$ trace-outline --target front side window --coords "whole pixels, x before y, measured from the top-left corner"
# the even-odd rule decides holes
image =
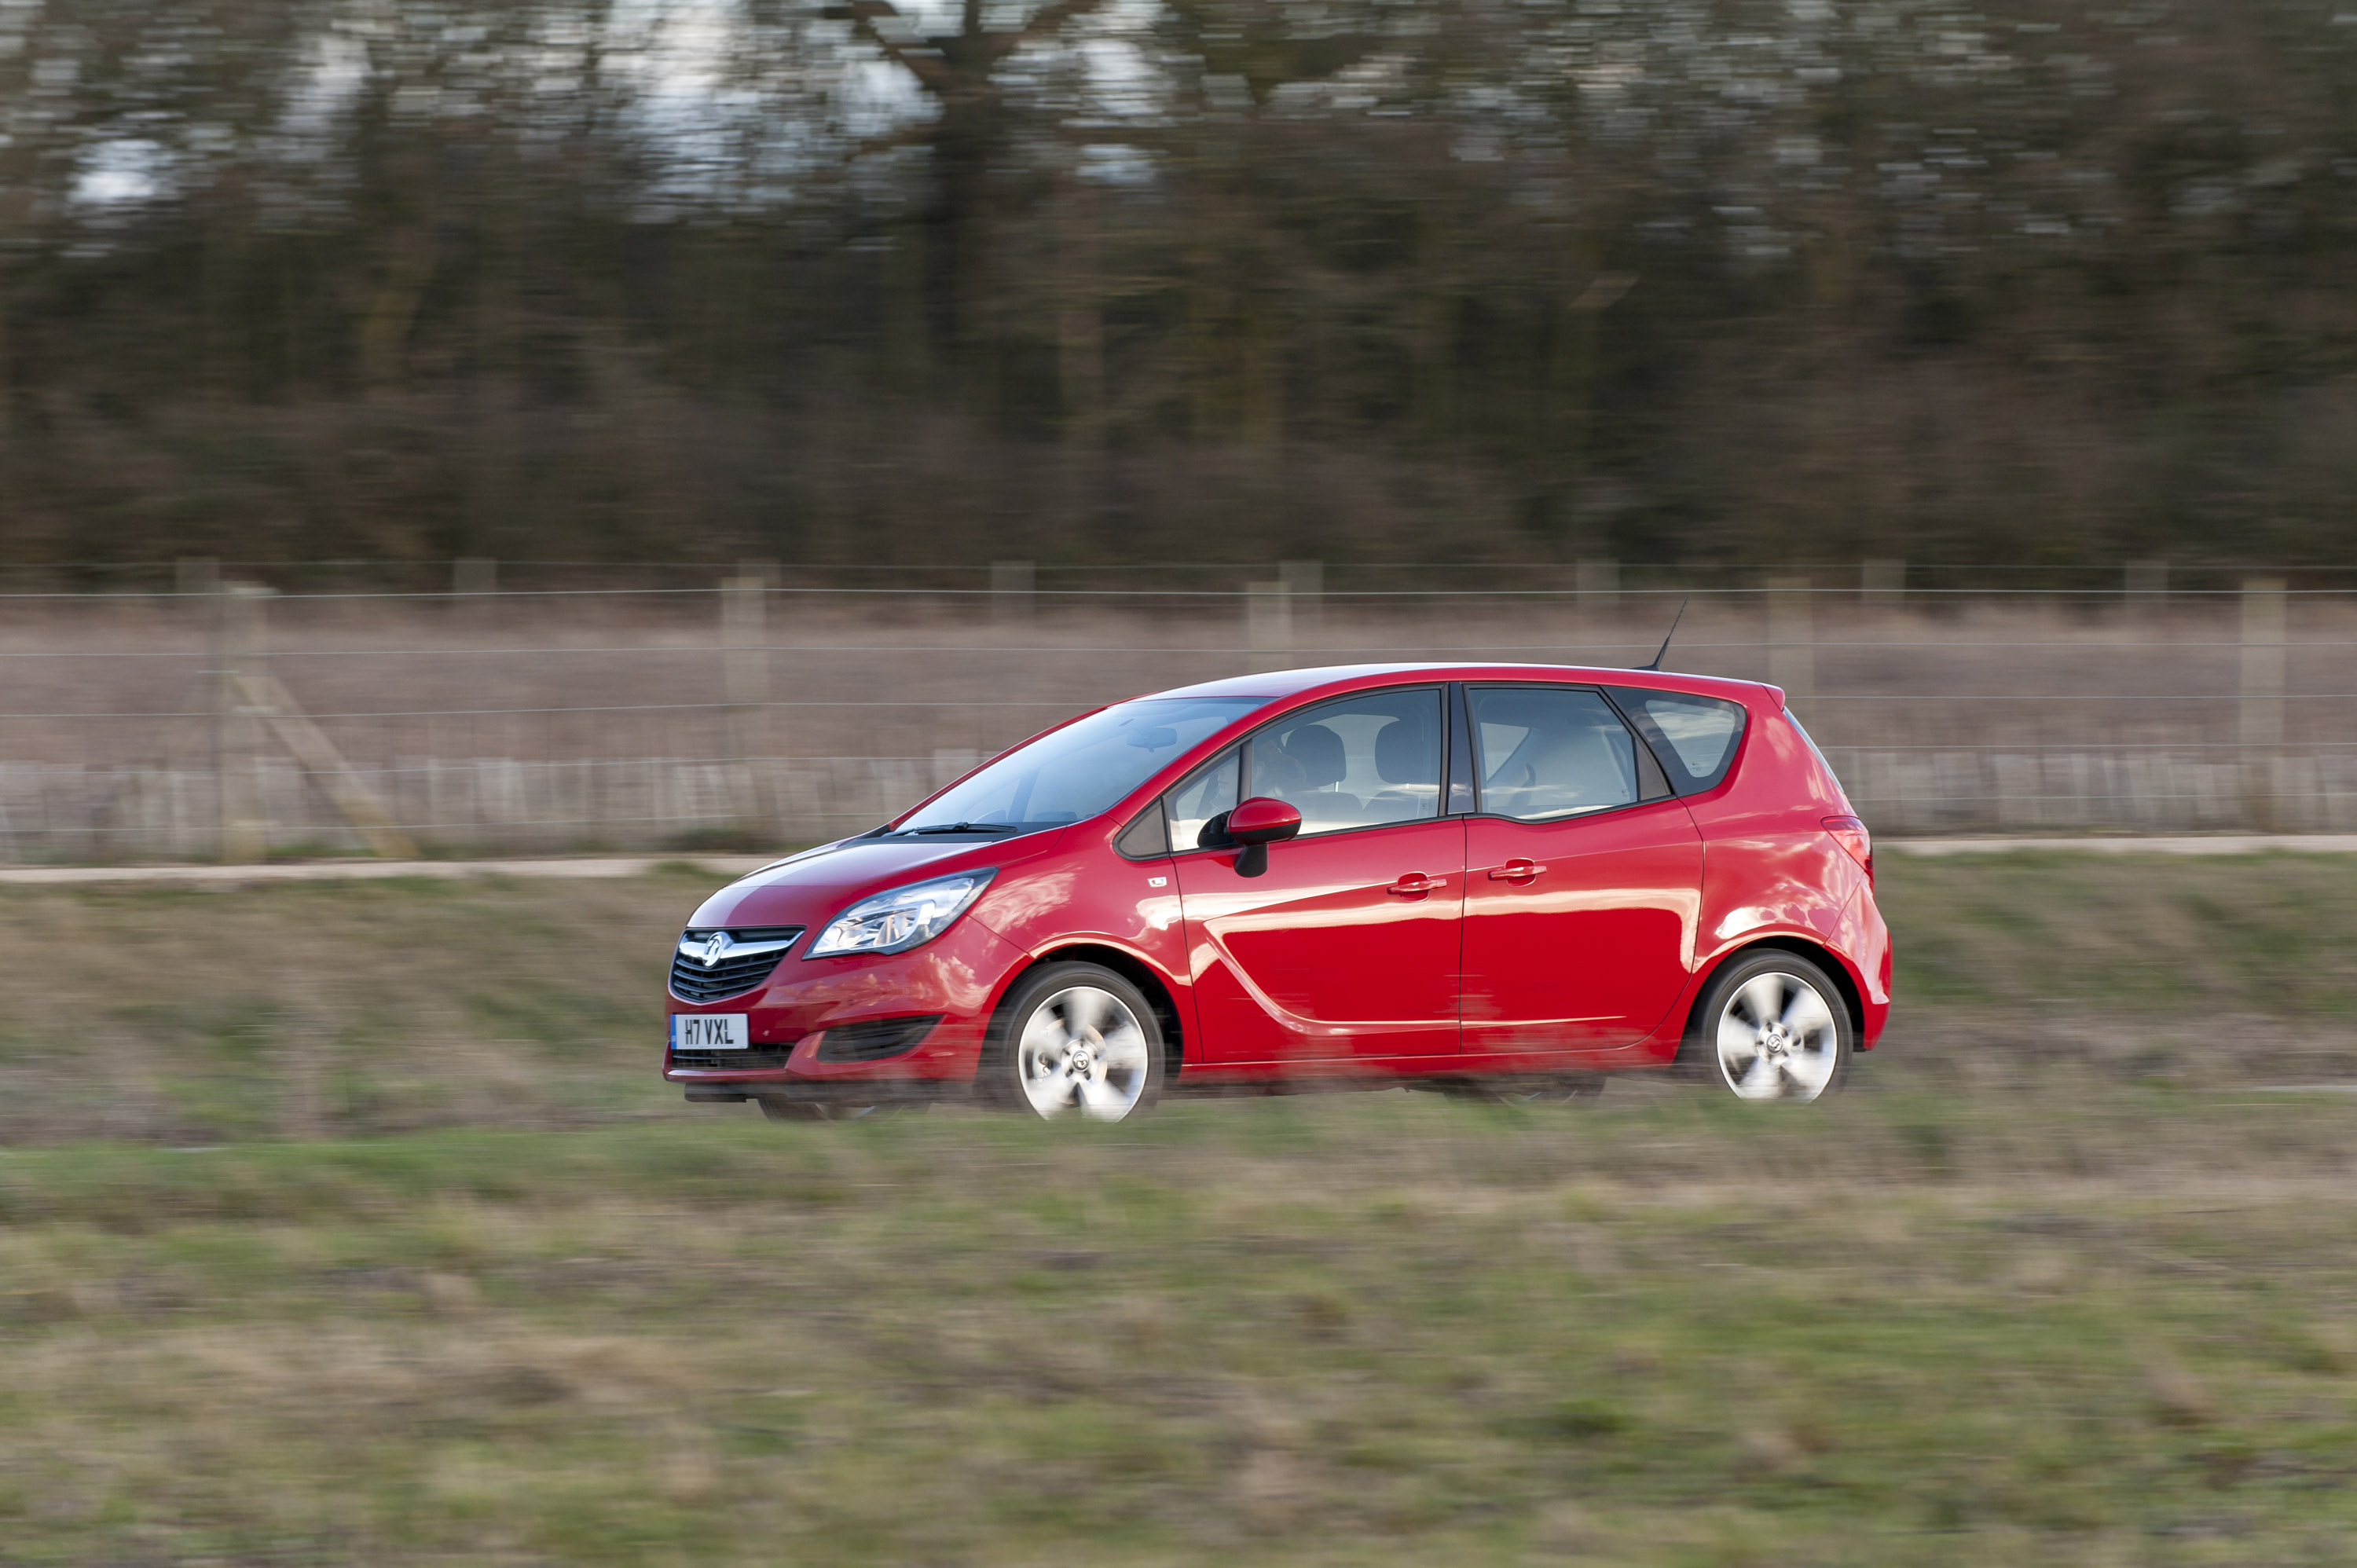
[[[1640,727],[1646,729],[1680,794],[1694,794],[1712,788],[1721,781],[1733,759],[1747,714],[1738,703],[1686,693],[1622,687],[1613,693]]]
[[[1084,820],[1108,810],[1168,762],[1265,701],[1248,698],[1147,698],[1114,705],[1033,740],[999,758],[929,803],[893,831],[898,834],[1030,832]]]
[[[1440,691],[1426,688],[1366,693],[1323,704],[1280,719],[1254,734],[1245,746],[1244,797],[1274,797],[1293,805],[1303,817],[1302,835],[1432,818],[1440,813],[1441,757],[1445,735]]]
[[[1163,810],[1168,827],[1170,851],[1177,854],[1207,846],[1203,835],[1208,823],[1230,811],[1238,804],[1241,751],[1232,748],[1163,797]]]
[[[1636,741],[1599,693],[1577,689],[1522,687],[1476,688],[1467,690],[1480,789],[1480,811],[1523,821],[1546,821],[1633,804],[1640,799]]]

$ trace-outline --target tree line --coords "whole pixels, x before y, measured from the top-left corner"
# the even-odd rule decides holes
[[[0,554],[14,563],[269,558],[770,559],[852,562],[1175,559],[1776,561],[1886,555],[1943,563],[2091,564],[2129,557],[2347,561],[2357,467],[2357,35],[2338,0],[2158,0],[1973,8],[1925,0],[52,0],[0,6]]]

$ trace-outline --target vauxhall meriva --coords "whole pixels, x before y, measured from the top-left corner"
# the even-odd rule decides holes
[[[1252,675],[1126,701],[1079,716],[1003,754],[883,827],[780,860],[718,891],[694,914],[671,961],[667,1076],[696,1101],[755,1101],[777,1118],[843,1116],[923,1099],[966,1095],[1048,1115],[1123,1119],[1170,1092],[1405,1084],[1505,1099],[1589,1093],[1609,1071],[1678,1068],[1747,1100],[1815,1100],[1879,1034],[1888,1010],[1891,950],[1874,897],[1871,843],[1831,770],[1772,686],[1655,672],[1554,667],[1370,665]]]

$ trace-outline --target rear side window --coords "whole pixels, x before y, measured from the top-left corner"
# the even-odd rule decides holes
[[[1482,811],[1525,821],[1544,821],[1635,804],[1639,799],[1639,766],[1634,739],[1602,695],[1590,690],[1526,687],[1484,688],[1468,688]]]
[[[1612,693],[1651,745],[1680,795],[1699,793],[1719,784],[1732,762],[1744,728],[1746,711],[1739,703],[1692,694],[1635,688],[1618,688]]]

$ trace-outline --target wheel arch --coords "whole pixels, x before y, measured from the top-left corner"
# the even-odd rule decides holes
[[[1680,1057],[1684,1057],[1697,1036],[1703,1006],[1719,974],[1729,966],[1765,950],[1783,950],[1812,961],[1830,977],[1840,994],[1853,1029],[1853,1037],[1862,1050],[1866,1029],[1864,998],[1855,975],[1837,953],[1822,942],[1784,932],[1755,939],[1724,953],[1711,965],[1695,986],[1680,1036]]]
[[[998,1039],[1014,996],[1026,977],[1045,965],[1070,961],[1095,963],[1128,980],[1139,989],[1154,1010],[1164,1037],[1166,1083],[1177,1080],[1184,1059],[1184,1029],[1177,1002],[1162,975],[1149,963],[1118,946],[1074,941],[1042,951],[1008,975],[991,1014],[985,1042]]]

